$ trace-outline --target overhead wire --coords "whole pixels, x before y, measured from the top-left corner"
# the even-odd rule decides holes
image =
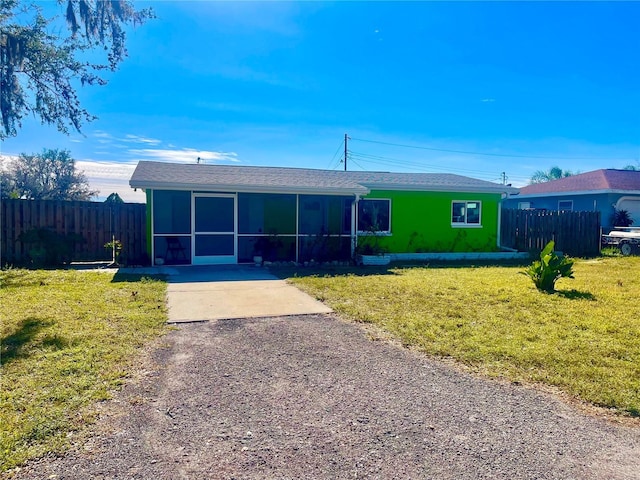
[[[569,157],[547,156],[513,154],[509,154],[485,152],[479,152],[428,147],[414,145],[402,144],[372,140],[357,138],[353,137],[352,140],[398,147],[417,149],[431,151],[462,154],[471,155],[500,157],[515,158],[544,159],[553,160],[601,160],[597,157]],[[607,158],[608,161],[628,161],[628,158]]]
[[[364,167],[354,159],[352,155],[349,155],[349,160],[360,168],[364,171],[366,171],[366,168]],[[347,152],[350,153],[352,152]]]
[[[390,157],[368,154],[357,152],[352,152],[351,155],[364,161],[375,164],[384,165],[388,165],[409,167],[424,171],[450,171],[450,167],[406,160],[402,160]],[[484,170],[468,169],[464,169],[456,168],[457,171],[475,174],[481,174],[485,176],[496,176],[495,172],[490,173]]]
[[[345,140],[343,138],[339,145],[334,154],[329,162],[329,169],[334,170],[340,163],[341,159],[337,162],[335,166],[331,167],[333,164],[336,157],[341,150]]]

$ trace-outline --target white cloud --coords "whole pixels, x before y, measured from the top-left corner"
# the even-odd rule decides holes
[[[233,152],[226,152],[204,151],[189,148],[177,149],[179,150],[163,149],[133,149],[128,152],[133,156],[137,156],[161,161],[187,163],[196,163],[199,157],[205,164],[208,161],[225,161],[238,162],[237,153]]]
[[[97,131],[92,134],[92,136],[97,139],[96,140],[98,143],[103,144],[108,144],[112,143],[115,139],[112,135],[106,132],[102,131]]]
[[[109,144],[114,144],[118,147],[117,142],[146,144],[147,145],[158,145],[162,143],[162,141],[158,139],[142,136],[141,135],[127,134],[123,137],[117,137],[107,132],[99,130],[93,133],[92,135],[97,143],[104,145]]]
[[[130,178],[136,166],[136,163],[108,162],[84,160],[75,162],[78,170],[83,171],[89,182],[91,189],[98,190],[98,200],[104,200],[110,194],[114,192],[118,193],[123,200],[127,202],[132,202],[145,203],[145,194],[142,190],[134,191],[128,184]]]
[[[152,145],[157,145],[161,143],[162,143],[162,141],[157,139],[145,137],[137,135],[127,134],[124,140],[125,142],[140,143]]]
[[[99,138],[107,138],[112,139],[113,137],[112,135],[106,132],[99,130],[98,130],[93,133],[93,135],[94,137]]]
[[[485,98],[481,100],[481,102],[486,103],[490,103],[495,102],[495,99],[493,98]]]

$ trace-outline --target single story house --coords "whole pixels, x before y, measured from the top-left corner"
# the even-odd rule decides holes
[[[499,232],[501,201],[518,190],[507,186],[453,174],[332,171],[294,168],[188,164],[140,161],[131,178],[130,187],[144,189],[147,200],[148,247],[153,264],[208,264],[253,262],[255,255],[271,261],[349,260],[358,251],[401,253],[437,252],[499,252]]]
[[[504,208],[533,209],[540,209],[564,211],[600,211],[602,227],[607,232],[613,228],[613,216],[615,210],[626,210],[634,221],[633,225],[640,225],[640,171],[609,169],[602,169],[574,175],[553,181],[529,185],[520,189],[520,194],[509,198],[503,204]]]

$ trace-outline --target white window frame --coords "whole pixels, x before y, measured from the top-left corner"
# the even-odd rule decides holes
[[[357,229],[357,234],[363,236],[370,235],[389,236],[391,235],[392,215],[392,200],[389,198],[362,198],[358,201],[358,205],[360,202],[373,201],[385,201],[388,203],[389,223],[389,230],[381,230],[374,232],[365,230],[364,231]],[[356,211],[359,211],[359,205],[356,206]],[[358,213],[357,224],[360,220]],[[358,226],[356,223],[356,229]]]
[[[573,211],[573,200],[558,200],[558,211]],[[570,208],[561,208],[560,205],[562,203],[570,203]]]
[[[452,227],[477,228],[482,227],[482,201],[478,200],[453,200],[451,203],[450,215]],[[478,223],[469,223],[467,220],[468,204],[474,204],[478,204],[479,208]],[[454,221],[454,205],[463,203],[465,208],[464,222],[460,222]]]

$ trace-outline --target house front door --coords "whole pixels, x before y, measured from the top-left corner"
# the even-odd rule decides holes
[[[192,211],[194,217],[192,223],[194,230],[192,238],[192,249],[193,255],[192,264],[197,265],[220,264],[232,264],[237,263],[236,235],[237,229],[237,219],[236,196],[232,194],[194,194]]]

